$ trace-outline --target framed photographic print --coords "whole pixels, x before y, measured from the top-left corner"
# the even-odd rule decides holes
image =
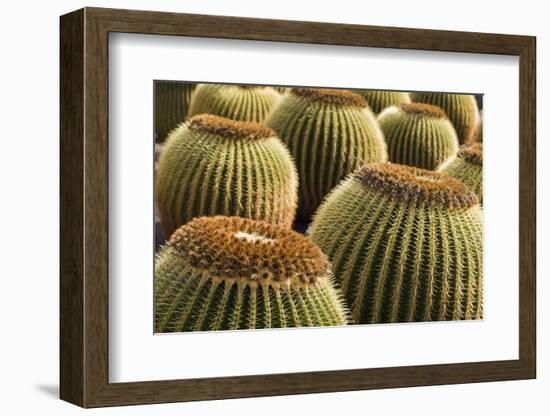
[[[535,159],[535,37],[106,9],[86,8],[61,17],[61,399],[85,407],[92,407],[524,379],[536,377],[535,288]]]

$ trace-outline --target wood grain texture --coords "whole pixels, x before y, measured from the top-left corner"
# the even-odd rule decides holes
[[[535,293],[535,251],[536,247],[535,140],[536,113],[535,78],[535,37],[350,25],[106,9],[86,8],[61,17],[61,261],[60,315],[61,325],[61,398],[77,405],[89,407],[328,392],[533,378],[536,374]],[[109,383],[108,376],[108,71],[108,32],[118,32],[288,42],[515,55],[520,57],[520,265],[519,274],[520,296],[519,360],[301,373],[128,383]]]
[[[84,60],[84,12],[80,10],[62,19],[60,25],[60,112],[61,116],[60,123],[60,398],[79,405],[84,405],[83,379],[85,372],[83,357],[84,339],[84,322],[83,307],[84,301],[83,278],[84,233],[83,224],[84,212],[82,208],[84,192],[83,181],[84,164],[83,151],[83,137],[84,121],[83,104],[84,80],[83,76]]]
[[[520,341],[519,350],[520,361],[523,363],[530,378],[536,378],[536,42],[535,38],[531,38],[531,42],[520,52],[520,96],[519,111],[520,115],[519,136],[519,166],[520,170],[519,187],[519,277],[519,337]]]

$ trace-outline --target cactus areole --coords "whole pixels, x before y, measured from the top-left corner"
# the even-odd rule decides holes
[[[196,217],[217,215],[238,216],[266,221],[290,228],[296,212],[298,179],[295,166],[287,149],[271,129],[259,123],[238,121],[212,115],[195,116],[172,132],[159,159],[156,182],[156,197],[162,224],[168,235],[180,226]]]
[[[456,158],[455,158],[448,163],[441,167],[440,171],[445,173],[461,181],[476,193],[481,203],[483,202],[483,143],[474,143],[470,145],[465,145],[461,147]]]
[[[355,173],[355,177],[366,187],[376,191],[387,193],[393,198],[401,202],[412,205],[433,206],[439,206],[451,209],[462,209],[472,207],[478,203],[477,196],[460,181],[437,172],[389,163],[383,164],[373,164],[364,166]]]
[[[252,140],[272,137],[276,135],[273,130],[258,123],[254,122],[237,121],[213,115],[205,114],[201,114],[193,117],[189,122],[189,128],[194,131],[211,134],[229,139],[247,139]]]
[[[236,217],[204,217],[196,219],[175,231],[170,238],[169,243],[179,256],[187,258],[191,266],[207,271],[213,276],[223,278],[244,279],[270,285],[276,282],[285,285],[304,285],[314,283],[319,279],[326,279],[329,272],[329,263],[327,258],[313,242],[293,231],[274,226],[266,222],[254,221]]]
[[[482,167],[483,161],[483,145],[480,143],[475,143],[468,146],[463,146],[458,153],[458,156],[462,158],[468,162]]]
[[[241,121],[248,121],[263,122],[267,115],[280,98],[280,94],[273,88],[265,86],[220,84],[199,84],[191,96],[189,107],[189,116],[206,113],[225,117]]]
[[[450,159],[456,156],[459,147],[457,135],[451,123],[442,109],[436,106],[420,103],[411,103],[387,108],[379,115],[378,120],[383,131],[388,147],[389,158],[391,162],[414,166],[419,168],[434,170]]]
[[[328,259],[312,241],[293,231],[264,222],[235,217],[200,217],[179,228],[171,237],[168,244],[158,253],[155,265],[155,330],[159,332],[194,331],[343,325],[347,323],[347,310],[339,294],[334,287]]]
[[[470,144],[475,138],[476,130],[477,130],[480,118],[479,109],[474,95],[467,95],[446,93],[430,92],[419,92],[410,94],[412,102],[420,102],[434,105],[443,109],[455,128],[460,144]]]
[[[386,144],[381,130],[365,99],[360,95],[348,90],[305,88],[293,88],[290,92],[286,93],[281,102],[273,111],[267,119],[266,124],[277,132],[278,136],[288,147],[296,163],[300,183],[299,190],[298,216],[303,220],[308,221],[315,210],[320,204],[324,196],[345,177],[363,164],[373,162],[385,162],[387,158]]]
[[[316,213],[309,231],[311,239],[322,249],[332,263],[334,276],[348,303],[354,323],[372,323],[477,319],[482,318],[483,304],[483,239],[482,212],[476,195],[463,183],[445,174],[401,165],[388,163],[368,165],[360,169],[339,185],[327,198]]]

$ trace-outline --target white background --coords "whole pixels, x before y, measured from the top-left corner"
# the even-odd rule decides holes
[[[519,61],[517,57],[383,49],[199,39],[143,35],[113,34],[110,41],[109,165],[110,261],[109,280],[110,382],[120,382],[380,367],[518,359],[518,275],[509,271],[518,269],[518,192],[509,192],[518,189],[518,98]],[[153,325],[153,237],[152,228],[140,226],[151,223],[153,216],[153,151],[152,147],[153,115],[153,79],[190,80],[267,83],[339,87],[411,89],[484,93],[484,229],[484,321],[475,321],[282,330],[212,332],[200,334],[176,334],[151,336]],[[308,353],[280,354],[280,347],[293,344]],[[509,223],[508,238],[502,239],[502,223]],[[181,358],[186,357],[208,357],[207,361]],[[219,354],[219,345],[223,345],[226,354]]]
[[[223,3],[216,1],[135,1],[62,1],[5,3],[0,17],[2,32],[1,121],[0,126],[2,145],[0,164],[3,195],[0,216],[2,235],[2,269],[0,299],[0,315],[3,328],[0,360],[2,397],[0,408],[5,414],[78,414],[79,408],[56,400],[58,380],[58,59],[58,15],[85,5],[294,19],[538,35],[538,130],[539,202],[538,270],[539,352],[538,380],[315,395],[135,407],[131,408],[88,411],[87,414],[193,414],[272,414],[306,412],[329,415],[356,409],[374,413],[438,415],[490,414],[509,415],[519,414],[544,415],[549,412],[550,366],[543,349],[547,347],[548,331],[542,332],[549,311],[543,305],[550,297],[543,275],[547,265],[543,245],[550,231],[541,214],[550,208],[543,186],[549,172],[542,165],[550,162],[550,146],[543,142],[544,103],[550,101],[550,87],[544,66],[550,54],[550,34],[544,2],[537,1],[507,2],[460,1],[460,7],[445,7],[438,1],[416,1],[396,0],[390,3],[371,3],[341,0],[337,2],[303,1],[252,2],[234,0]]]

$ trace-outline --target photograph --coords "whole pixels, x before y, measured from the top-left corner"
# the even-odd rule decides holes
[[[336,4],[330,11],[293,2],[286,12],[281,4],[195,9],[182,5],[131,9],[69,6],[59,17],[59,31],[49,36],[57,49],[22,55],[16,42],[14,51],[22,57],[60,56],[49,82],[32,62],[22,74],[57,94],[59,109],[48,99],[36,115],[43,131],[59,135],[59,146],[51,146],[41,133],[17,143],[35,150],[10,154],[7,179],[20,176],[21,156],[33,156],[26,165],[40,167],[50,149],[59,198],[54,208],[60,229],[22,235],[59,237],[58,256],[50,243],[29,254],[28,241],[14,242],[22,226],[13,214],[4,216],[15,228],[7,234],[15,250],[8,263],[25,272],[27,264],[40,266],[32,273],[44,287],[26,304],[40,305],[38,330],[55,336],[39,363],[49,366],[36,378],[16,359],[12,374],[37,382],[37,392],[58,386],[59,407],[143,409],[146,404],[173,410],[179,401],[198,408],[219,404],[224,415],[253,402],[251,414],[303,413],[324,408],[328,414],[359,406],[341,400],[368,400],[369,410],[426,415],[426,401],[436,396],[441,408],[463,414],[474,404],[485,413],[521,413],[527,404],[532,414],[548,384],[540,383],[540,278],[540,224],[541,152],[537,142],[537,109],[541,93],[540,71],[543,18],[526,7],[494,16],[495,6],[476,5],[475,20],[469,8],[457,10],[467,18],[457,19],[440,7],[424,8],[398,0],[387,17],[375,6],[366,14]],[[39,212],[52,187],[38,186],[46,170],[28,171],[29,202],[21,203],[18,193],[5,207]],[[50,12],[40,15],[45,23],[27,37],[31,44],[41,43],[52,28]],[[16,349],[46,338],[25,328],[17,334]],[[6,101],[14,108],[28,108],[28,97],[21,93],[21,82],[13,82],[14,98]],[[57,284],[44,280],[43,265],[58,266]],[[31,292],[15,288],[5,291],[14,301]],[[28,388],[16,397],[13,404],[28,403]],[[44,324],[57,319],[58,332]],[[55,303],[48,317],[44,302]],[[56,221],[33,222],[44,228]],[[15,303],[8,310],[27,312]]]
[[[154,333],[386,324],[483,319],[483,94],[233,84],[155,80],[154,85],[154,134],[151,140],[155,148],[154,201],[155,210]]]

